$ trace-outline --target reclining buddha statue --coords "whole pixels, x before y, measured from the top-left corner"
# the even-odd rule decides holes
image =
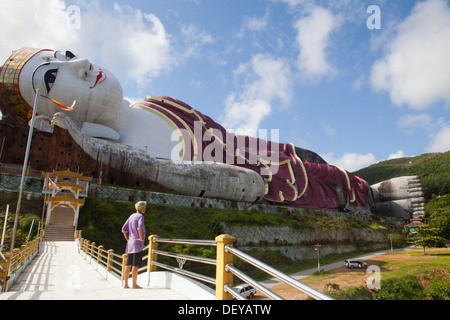
[[[366,181],[341,168],[327,163],[314,152],[264,137],[259,138],[237,134],[226,129],[209,117],[182,101],[166,96],[150,96],[132,105],[124,99],[121,84],[111,72],[69,51],[29,48],[23,48],[13,52],[0,71],[1,112],[6,120],[18,122],[27,122],[31,119],[37,89],[41,94],[36,108],[35,129],[51,132],[55,125],[67,130],[84,151],[96,160],[119,170],[145,177],[181,194],[186,195],[250,202],[265,202],[296,207],[331,210],[344,210],[370,214],[376,211],[376,200],[390,201],[389,196],[379,197],[380,193],[369,186]],[[70,105],[75,102],[75,106],[62,109],[59,105]],[[411,201],[402,206],[410,208]]]

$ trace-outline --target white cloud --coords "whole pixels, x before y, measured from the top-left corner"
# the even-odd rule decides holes
[[[352,82],[351,87],[353,89],[359,92],[366,83],[366,79],[364,75],[362,75],[357,78],[357,79]]]
[[[327,59],[327,49],[329,45],[330,36],[333,31],[339,27],[340,23],[340,19],[328,10],[321,7],[313,7],[307,16],[302,17],[294,23],[294,27],[297,31],[297,36],[296,40],[299,47],[300,51],[297,61],[297,66],[302,73],[307,77],[318,78],[328,75],[333,75],[335,68]]]
[[[233,37],[240,39],[244,38],[245,35],[247,31],[256,32],[260,32],[265,30],[269,19],[269,11],[266,11],[265,15],[261,17],[251,16],[244,16],[242,25],[238,31],[234,33]]]
[[[401,158],[402,158],[406,155],[404,155],[404,151],[402,150],[398,150],[396,153],[392,154],[389,155],[388,160],[396,159]]]
[[[271,113],[272,109],[271,103],[276,100],[281,102],[282,105],[286,105],[290,102],[292,97],[291,84],[288,65],[284,60],[273,57],[269,55],[257,54],[252,57],[251,62],[244,64],[240,64],[238,68],[234,72],[237,83],[236,87],[243,87],[243,92],[232,92],[227,98],[225,102],[225,109],[221,119],[222,124],[225,128],[250,132],[256,132],[259,128],[260,123]]]
[[[191,79],[189,84],[190,86],[191,87],[199,89],[204,87],[203,82],[199,80]]]
[[[445,123],[447,124],[443,124],[439,132],[438,132],[433,136],[432,140],[426,149],[426,152],[445,152],[450,150],[450,123]]]
[[[300,4],[302,4],[306,1],[304,0],[272,0],[276,2],[278,1],[281,2],[288,4],[290,7],[294,7]]]
[[[50,47],[65,48],[71,43],[79,41],[77,31],[69,28],[65,2],[60,0],[37,0],[33,1],[19,0],[1,0],[0,21],[2,21],[2,26],[0,29],[0,57],[1,65],[9,57],[13,50],[19,49],[26,46],[39,48],[44,47]]]
[[[133,105],[144,100],[142,97],[131,97],[125,96],[123,99],[130,103],[130,105]]]
[[[270,103],[262,99],[247,97],[240,95],[238,97],[233,93],[225,100],[225,115],[222,122],[223,126],[228,130],[244,135],[255,136],[261,122],[271,113],[272,109]]]
[[[406,104],[415,109],[422,110],[441,100],[450,103],[450,65],[448,61],[450,54],[450,8],[445,0],[429,0],[420,3],[415,7],[411,15],[397,26],[395,37],[386,45],[387,51],[385,57],[375,62],[372,67],[371,82],[375,89],[388,92],[393,103],[399,105]]]
[[[398,123],[399,128],[403,130],[404,132],[412,134],[413,133],[418,129],[424,129],[428,130],[432,124],[432,120],[429,115],[425,113],[421,113],[421,114],[414,115],[410,114],[404,115],[399,118]]]
[[[375,156],[371,153],[366,154],[346,153],[339,158],[335,158],[332,152],[325,154],[321,154],[321,157],[331,165],[335,165],[336,166],[344,169],[350,172],[353,172],[370,165],[376,162]]]
[[[176,60],[173,53],[171,43],[162,23],[154,14],[146,13],[128,6],[121,6],[117,4],[109,8],[101,7],[99,1],[79,1],[80,15],[80,28],[71,28],[68,23],[67,2],[60,0],[2,0],[2,9],[0,13],[0,20],[2,24],[0,31],[0,57],[3,61],[15,50],[25,46],[31,46],[39,48],[62,49],[68,49],[112,71],[119,79],[143,85],[174,64]]]
[[[327,124],[323,121],[321,122],[321,126],[324,131],[327,135],[332,136],[330,137],[336,136],[337,132],[334,128]]]
[[[264,31],[266,27],[268,21],[269,15],[267,11],[264,17],[249,17],[247,16],[244,20],[244,24],[247,29],[251,31]]]
[[[163,71],[171,67],[174,62],[169,36],[166,32],[162,23],[154,14],[143,12],[139,9],[135,9],[129,6],[121,6],[114,3],[114,11],[110,12],[90,3],[82,7],[82,23],[79,31],[81,51],[88,57],[94,57],[101,64],[113,71],[119,79],[123,78],[129,81],[135,82],[141,86],[145,86],[151,79],[157,76]]]
[[[185,50],[180,50],[181,54],[180,57],[177,58],[178,62],[182,62],[193,56],[198,53],[201,47],[206,44],[211,44],[215,42],[215,39],[207,32],[203,30],[200,30],[198,26],[193,24],[190,24],[181,26],[181,32],[185,38],[184,40],[185,44]]]

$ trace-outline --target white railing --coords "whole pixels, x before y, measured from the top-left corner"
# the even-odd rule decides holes
[[[139,273],[156,271],[156,267],[213,285],[216,291],[216,298],[220,300],[229,300],[233,298],[241,300],[248,300],[233,289],[233,276],[252,286],[262,294],[272,300],[283,300],[283,298],[260,283],[236,268],[233,264],[233,258],[236,257],[289,285],[316,300],[333,300],[332,298],[313,288],[291,277],[268,265],[233,247],[234,237],[227,235],[221,235],[212,240],[174,239],[161,238],[153,234],[149,239],[149,245],[143,250],[148,250],[148,254],[142,258],[148,264],[139,269]],[[107,275],[112,274],[117,278],[123,280],[127,254],[119,255],[114,253],[112,249],[106,250],[102,246],[98,246],[81,237],[81,231],[77,231],[77,238],[80,242],[80,253],[85,257],[96,262],[98,266],[103,265]],[[211,246],[216,248],[216,259],[196,256],[161,250],[158,246],[163,243],[180,245]],[[186,260],[203,264],[215,266],[216,270],[216,278],[183,269]],[[158,262],[157,256],[163,256],[176,259],[179,267]]]
[[[154,235],[149,237],[150,242],[148,247],[149,253],[146,257],[148,263],[147,272],[155,271],[157,267],[181,274],[216,286],[216,298],[222,300],[234,298],[241,300],[248,300],[232,288],[233,278],[233,274],[247,284],[251,285],[261,293],[267,297],[274,300],[283,300],[283,298],[252,278],[236,268],[233,264],[233,256],[241,259],[246,262],[302,292],[314,299],[319,300],[333,300],[332,298],[313,288],[246,254],[231,245],[236,239],[228,235],[223,235],[216,237],[215,241],[205,240],[165,239]],[[217,246],[217,252],[216,259],[205,258],[164,251],[158,249],[158,243],[186,244],[190,245]],[[189,271],[183,269],[184,262],[188,260],[216,266],[216,278],[214,278]],[[180,267],[174,267],[157,261],[157,255],[175,258]]]

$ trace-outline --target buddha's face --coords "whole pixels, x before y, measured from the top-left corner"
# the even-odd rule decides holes
[[[50,116],[57,112],[68,112],[72,119],[78,123],[87,122],[102,124],[108,126],[114,126],[122,101],[123,95],[121,85],[111,72],[92,63],[86,59],[81,58],[69,51],[62,51],[44,50],[35,55],[26,63],[21,71],[19,85],[21,95],[30,106],[34,105],[36,90],[39,88],[41,94],[58,101],[69,107],[76,99],[76,107],[71,111],[64,111],[49,100],[40,98],[36,114],[44,114]]]

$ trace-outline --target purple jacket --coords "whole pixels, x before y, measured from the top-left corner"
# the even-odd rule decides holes
[[[128,241],[125,249],[126,253],[137,253],[142,251],[145,247],[144,242],[139,241],[139,229],[142,229],[143,239],[145,240],[146,231],[144,223],[144,215],[140,213],[134,213],[129,217],[125,223],[122,228],[122,233],[128,233]]]

